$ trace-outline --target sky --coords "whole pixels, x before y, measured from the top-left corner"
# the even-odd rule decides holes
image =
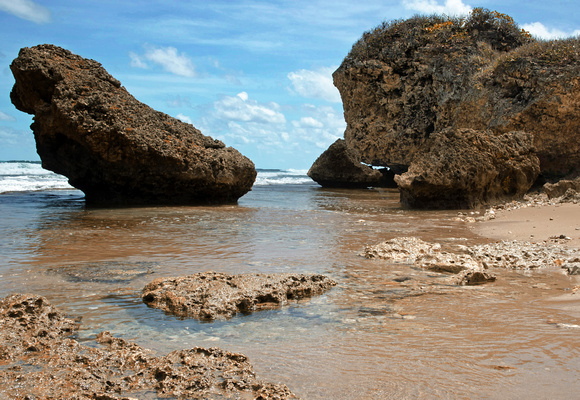
[[[481,0],[477,3],[466,0],[238,0],[74,0],[0,0],[0,160],[39,160],[30,126],[33,117],[15,109],[8,97],[14,82],[9,66],[20,48],[49,43],[63,47],[83,57],[97,60],[139,100],[158,110],[192,124],[206,135],[219,139],[248,157],[260,168],[307,169],[328,146],[343,135],[345,126],[340,95],[332,83],[332,74],[362,34],[384,21],[407,18],[417,14],[464,15],[474,7],[483,7],[510,15],[521,26],[539,38],[552,39],[580,34],[580,2],[576,0],[547,1]]]

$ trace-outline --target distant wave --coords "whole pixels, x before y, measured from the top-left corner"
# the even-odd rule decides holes
[[[314,181],[306,175],[307,170],[290,169],[286,170],[272,169],[257,169],[258,174],[254,185],[258,186],[273,185],[293,185],[314,184]]]
[[[73,189],[68,183],[67,178],[42,168],[40,162],[20,161],[0,161],[0,193],[36,191],[48,190]],[[306,174],[307,170],[291,169],[286,170],[276,169],[257,169],[258,175],[254,184],[259,186],[274,185],[292,185],[315,184]]]
[[[68,183],[67,178],[42,168],[40,162],[18,161],[9,161],[7,162],[0,162],[0,193],[18,192],[65,189],[74,189]]]

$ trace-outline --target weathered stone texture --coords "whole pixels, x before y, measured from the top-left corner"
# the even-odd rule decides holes
[[[128,400],[136,398],[222,399],[292,399],[296,398],[285,385],[268,383],[257,380],[248,358],[242,354],[229,352],[215,347],[209,348],[194,347],[190,349],[177,350],[165,356],[154,356],[150,351],[123,339],[113,337],[109,332],[102,332],[96,337],[97,346],[85,346],[70,336],[76,329],[75,323],[41,296],[16,294],[0,300],[0,397],[8,399],[27,399]]]
[[[250,313],[258,310],[276,308],[286,304],[290,300],[298,300],[320,294],[336,285],[336,282],[323,275],[287,274],[253,274],[231,275],[210,271],[182,277],[170,278],[159,278],[148,284],[143,290],[142,299],[148,306],[161,309],[168,313],[178,316],[211,321],[221,317],[228,318],[240,313]]]
[[[472,208],[481,204],[492,204],[507,199],[523,196],[531,187],[540,171],[538,160],[533,150],[531,135],[523,132],[512,132],[497,136],[489,132],[481,132],[468,129],[448,129],[432,134],[428,143],[421,150],[422,156],[417,158],[406,173],[395,177],[401,193],[401,204],[415,208],[424,208],[461,209]]]
[[[68,177],[70,184],[84,192],[87,202],[110,204],[181,204],[234,202],[251,189],[256,175],[254,164],[233,148],[226,148],[223,143],[204,135],[191,125],[157,111],[138,101],[96,61],[83,58],[57,46],[41,45],[30,48],[23,48],[10,66],[16,81],[11,93],[11,100],[19,110],[35,115],[32,128],[43,167]]]

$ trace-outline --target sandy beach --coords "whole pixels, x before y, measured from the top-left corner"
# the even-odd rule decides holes
[[[514,240],[534,242],[542,242],[554,237],[566,236],[571,240],[560,240],[560,242],[570,247],[580,248],[580,204],[565,203],[552,205],[537,205],[515,209],[497,211],[495,219],[475,224],[472,229],[478,234],[482,236],[500,240]]]

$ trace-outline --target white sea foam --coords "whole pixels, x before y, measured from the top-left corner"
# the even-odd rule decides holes
[[[27,162],[11,161],[9,162],[0,162],[0,193],[49,190],[66,189],[73,189],[68,183],[67,178],[44,169],[38,162]],[[258,173],[255,184],[259,186],[276,185],[294,185],[313,184],[314,182],[306,174],[306,170],[291,169],[285,170],[265,169],[258,169]]]
[[[306,175],[307,171],[294,169],[284,170],[262,170],[258,169],[258,174],[254,185],[260,186],[271,185],[290,185],[313,184],[313,180]]]
[[[28,162],[0,162],[0,193],[34,191],[64,189],[72,189],[72,186],[69,185],[66,177],[56,174],[41,167],[40,163]]]

